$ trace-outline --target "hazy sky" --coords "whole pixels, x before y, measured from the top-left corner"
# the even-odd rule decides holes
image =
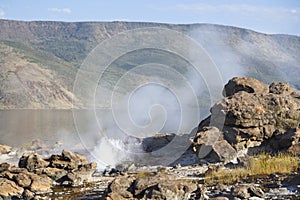
[[[34,20],[69,21],[143,21],[170,23],[211,23],[229,25],[253,29],[260,32],[271,33],[285,33],[289,34],[300,35],[300,0],[180,0],[90,0],[0,0],[0,18],[5,19],[23,20],[30,21]]]

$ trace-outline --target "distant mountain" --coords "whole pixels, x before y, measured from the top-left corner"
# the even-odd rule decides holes
[[[72,107],[72,97],[76,98],[73,93],[73,85],[78,68],[91,50],[104,40],[124,31],[147,27],[159,27],[172,29],[189,35],[202,45],[219,68],[225,82],[233,76],[251,76],[267,83],[275,81],[286,81],[300,90],[300,37],[288,35],[269,35],[239,28],[219,25],[203,24],[179,25],[151,23],[127,22],[80,22],[76,23],[56,22],[31,22],[0,20],[0,109],[33,108],[45,108],[68,109]],[[114,82],[118,79],[120,74],[138,64],[149,57],[147,52],[141,51],[122,59],[123,62],[114,63],[116,67],[111,71],[107,73],[107,90],[112,89]],[[160,60],[168,59],[167,53],[151,50],[151,54],[157,54]],[[175,66],[180,62],[175,59],[171,65]],[[146,79],[147,75],[137,75]],[[173,79],[166,74],[165,79]],[[123,90],[126,91],[126,85]]]

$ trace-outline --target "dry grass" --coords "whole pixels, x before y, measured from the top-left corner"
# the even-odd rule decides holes
[[[244,180],[249,177],[253,176],[257,176],[275,174],[289,174],[296,171],[298,167],[298,157],[293,155],[287,154],[279,154],[275,156],[270,155],[265,153],[261,153],[260,155],[254,156],[250,158],[248,166],[244,167],[240,167],[232,169],[223,169],[223,168],[213,171],[205,176],[205,183],[212,184],[217,182],[221,182],[226,184],[230,184],[238,182]]]

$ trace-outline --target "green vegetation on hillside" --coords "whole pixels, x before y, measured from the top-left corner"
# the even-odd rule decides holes
[[[233,76],[251,76],[268,83],[275,81],[286,81],[296,88],[300,89],[299,79],[300,75],[300,37],[285,35],[268,35],[234,27],[205,24],[181,25],[129,22],[84,22],[76,23],[54,22],[29,22],[0,20],[0,43],[4,48],[11,48],[8,53],[3,50],[1,52],[1,68],[0,109],[15,108],[40,108],[49,107],[49,102],[42,100],[53,97],[54,102],[59,102],[61,108],[71,104],[72,89],[77,70],[88,54],[93,49],[104,40],[122,32],[138,28],[153,27],[169,28],[189,35],[204,48],[218,67],[224,81]],[[157,49],[145,49],[131,52],[115,60],[105,73],[104,79],[99,84],[109,90],[113,88],[122,75],[140,65],[151,63],[164,64],[176,70],[181,74],[186,75],[195,73],[185,59],[175,54]],[[121,91],[125,93],[132,84],[139,79],[146,80],[156,74],[153,70],[148,72],[136,73],[128,85],[122,85]],[[170,74],[166,73],[158,75],[158,79],[169,84],[177,84],[177,79]],[[205,108],[209,95],[204,92],[199,99],[201,105]],[[26,70],[18,74],[19,79],[11,74],[17,69]],[[22,87],[8,94],[7,89],[19,87],[25,83],[29,84]],[[27,74],[32,74],[39,69],[41,74],[40,78]],[[213,79],[217,77],[201,77],[200,84],[204,83],[206,78]],[[22,105],[12,99],[23,98]],[[179,40],[177,45],[186,46]],[[50,103],[53,109],[55,104]],[[10,58],[13,54],[15,59]],[[21,68],[16,68],[19,64]],[[30,73],[24,72],[30,70]]]

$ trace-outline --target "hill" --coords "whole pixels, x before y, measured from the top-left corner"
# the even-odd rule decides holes
[[[206,24],[200,24],[182,25],[132,22],[80,22],[76,23],[56,22],[31,22],[0,20],[0,109],[34,108],[39,109],[44,108],[67,109],[72,108],[73,85],[78,68],[86,57],[99,43],[124,31],[148,27],[160,27],[178,31],[187,34],[203,46],[218,67],[224,83],[233,76],[250,76],[267,83],[275,81],[285,81],[300,90],[300,56],[300,37],[288,35],[268,35],[250,30],[227,26]],[[149,53],[154,58],[175,68],[184,65],[188,65],[184,61],[171,58],[168,53],[150,49],[136,52],[120,59],[106,75],[106,89],[111,90],[122,74],[137,65],[149,60]],[[163,79],[171,82],[176,82],[171,75],[164,74]],[[137,73],[136,76],[147,80],[147,75]],[[126,92],[129,88],[125,84],[120,91]]]

